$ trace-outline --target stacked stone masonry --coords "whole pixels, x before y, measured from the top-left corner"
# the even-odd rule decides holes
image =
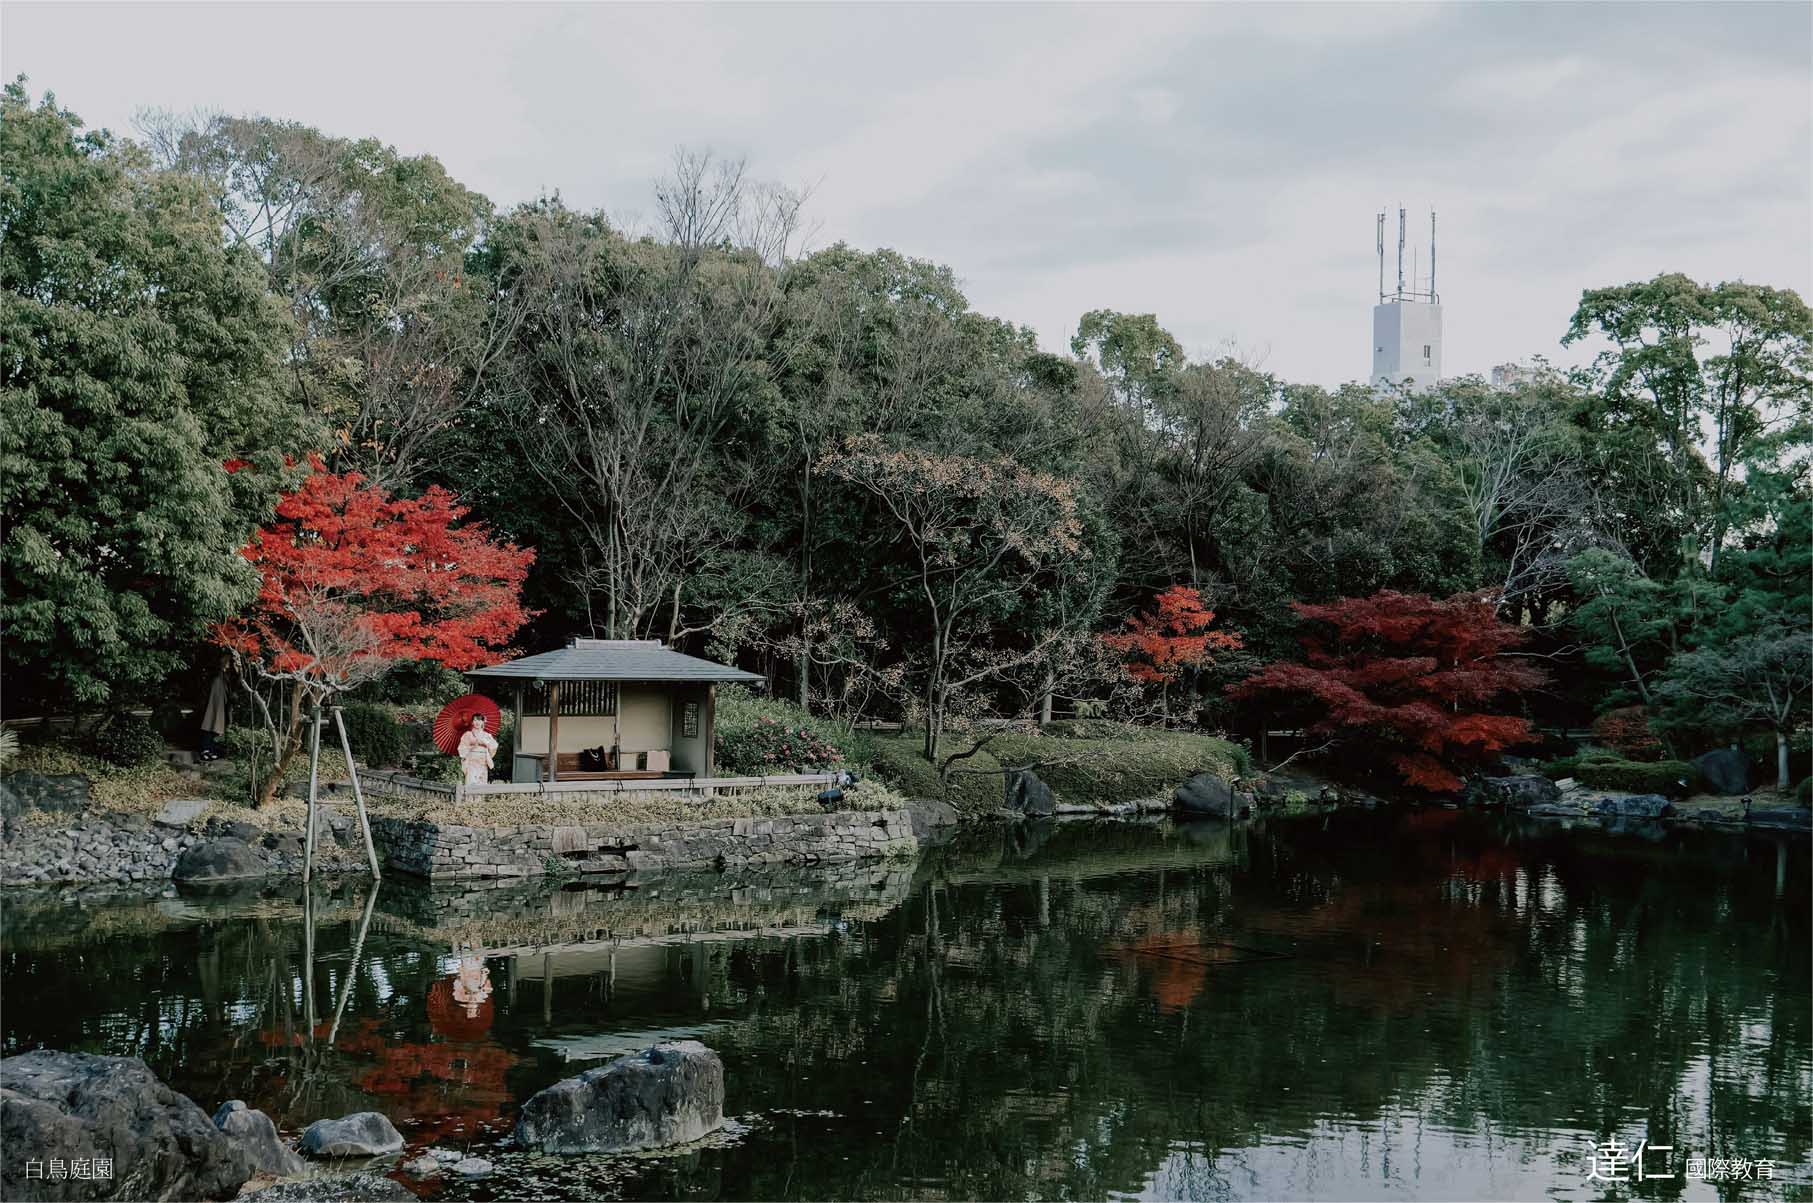
[[[907,811],[890,810],[773,817],[752,817],[677,824],[466,826],[374,817],[373,836],[384,864],[402,872],[429,879],[510,878],[661,871],[736,866],[827,863],[912,855],[919,846]]]

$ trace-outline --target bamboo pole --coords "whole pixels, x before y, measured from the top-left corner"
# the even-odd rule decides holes
[[[329,1047],[334,1045],[344,1010],[350,997],[362,955],[362,951],[379,893],[376,882],[368,896],[359,928],[353,946],[346,977],[343,982],[328,1039]]]
[[[317,813],[317,800],[321,718],[319,704],[313,707],[311,726],[309,776],[307,795],[307,826],[305,843],[304,886],[311,881],[316,839]]]
[[[381,878],[381,871],[369,823],[361,786],[348,735],[345,728],[341,706],[335,705],[332,710],[350,779],[358,818],[368,859],[375,882]]]

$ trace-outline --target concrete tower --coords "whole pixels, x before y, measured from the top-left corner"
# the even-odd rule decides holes
[[[1442,374],[1442,311],[1435,285],[1435,214],[1431,212],[1430,263],[1426,290],[1414,276],[1406,288],[1404,265],[1407,214],[1401,206],[1398,212],[1397,274],[1395,291],[1387,292],[1385,285],[1385,211],[1380,212],[1377,219],[1377,243],[1379,259],[1379,302],[1373,310],[1373,347],[1371,381],[1374,386],[1408,384],[1418,392],[1438,382]]]

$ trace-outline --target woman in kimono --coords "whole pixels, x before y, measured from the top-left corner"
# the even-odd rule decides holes
[[[457,754],[463,769],[464,784],[486,784],[489,780],[489,773],[498,747],[497,740],[486,731],[486,718],[480,714],[474,714],[469,730],[461,735]]]

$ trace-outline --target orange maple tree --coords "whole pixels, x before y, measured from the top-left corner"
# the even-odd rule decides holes
[[[248,612],[216,629],[216,641],[236,656],[246,679],[275,683],[285,695],[282,719],[273,718],[261,692],[253,689],[274,739],[274,766],[260,788],[259,802],[269,801],[301,746],[305,704],[318,704],[405,661],[435,661],[457,670],[482,664],[500,651],[528,618],[519,597],[534,552],[494,540],[482,524],[461,521],[468,512],[449,491],[436,487],[417,498],[395,498],[355,473],[329,474],[317,470],[277,503],[275,520],[257,532],[241,553],[259,572],[259,592]]]
[[[1541,684],[1546,677],[1539,668],[1504,654],[1525,640],[1526,631],[1497,617],[1493,599],[1487,594],[1462,594],[1443,599],[1384,590],[1367,598],[1349,598],[1322,605],[1292,603],[1299,614],[1314,624],[1302,640],[1307,662],[1276,661],[1229,690],[1235,697],[1272,697],[1305,711],[1311,734],[1334,739],[1361,737],[1410,784],[1431,791],[1458,789],[1463,783],[1454,769],[1530,739],[1531,729],[1525,718],[1486,712],[1485,707]]]
[[[1153,611],[1136,615],[1126,623],[1122,631],[1101,635],[1102,643],[1128,660],[1128,672],[1137,682],[1160,687],[1168,695],[1168,689],[1182,678],[1186,670],[1205,667],[1213,663],[1215,651],[1240,649],[1243,640],[1234,632],[1210,630],[1215,616],[1196,588],[1177,584],[1156,595]]]

